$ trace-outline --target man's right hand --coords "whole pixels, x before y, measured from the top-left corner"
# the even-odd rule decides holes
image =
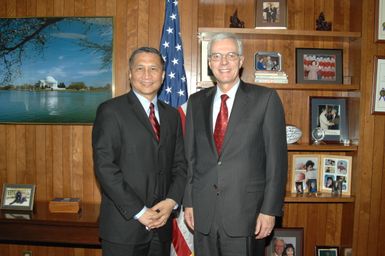
[[[193,208],[189,207],[186,207],[184,210],[184,218],[186,223],[191,230],[194,230],[194,219]]]

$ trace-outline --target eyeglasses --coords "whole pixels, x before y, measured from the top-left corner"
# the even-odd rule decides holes
[[[240,55],[238,53],[232,52],[230,52],[225,54],[219,53],[212,53],[209,57],[211,61],[217,62],[222,61],[223,57],[225,57],[227,61],[234,61],[238,60],[238,59]]]

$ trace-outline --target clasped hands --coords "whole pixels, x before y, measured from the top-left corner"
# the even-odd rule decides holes
[[[141,223],[149,230],[162,227],[166,224],[169,217],[172,211],[176,205],[176,202],[173,200],[168,198],[166,199],[161,201],[155,205],[151,208],[148,208],[142,216],[138,219],[140,223]]]

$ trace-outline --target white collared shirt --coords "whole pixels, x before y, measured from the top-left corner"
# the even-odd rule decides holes
[[[159,124],[160,124],[160,119],[158,106],[157,102],[158,100],[156,95],[152,101],[150,101],[142,95],[138,93],[133,89],[133,91],[139,100],[147,115],[149,118],[150,110],[150,103],[153,103],[154,105],[154,107],[155,115]]]

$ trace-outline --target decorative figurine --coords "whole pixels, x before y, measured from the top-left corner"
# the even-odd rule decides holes
[[[316,30],[323,31],[331,31],[332,29],[332,23],[330,22],[325,21],[325,17],[323,12],[321,12],[318,19],[316,21]]]
[[[332,193],[335,195],[341,195],[342,193],[342,186],[343,180],[339,179],[335,180],[337,181],[333,181]]]
[[[230,27],[233,28],[244,28],[244,22],[240,20],[237,16],[237,9],[236,9],[233,15],[234,16],[230,16]]]
[[[314,144],[319,145],[324,138],[325,136],[325,130],[320,127],[316,127],[315,130],[314,128],[311,134],[314,141]]]

